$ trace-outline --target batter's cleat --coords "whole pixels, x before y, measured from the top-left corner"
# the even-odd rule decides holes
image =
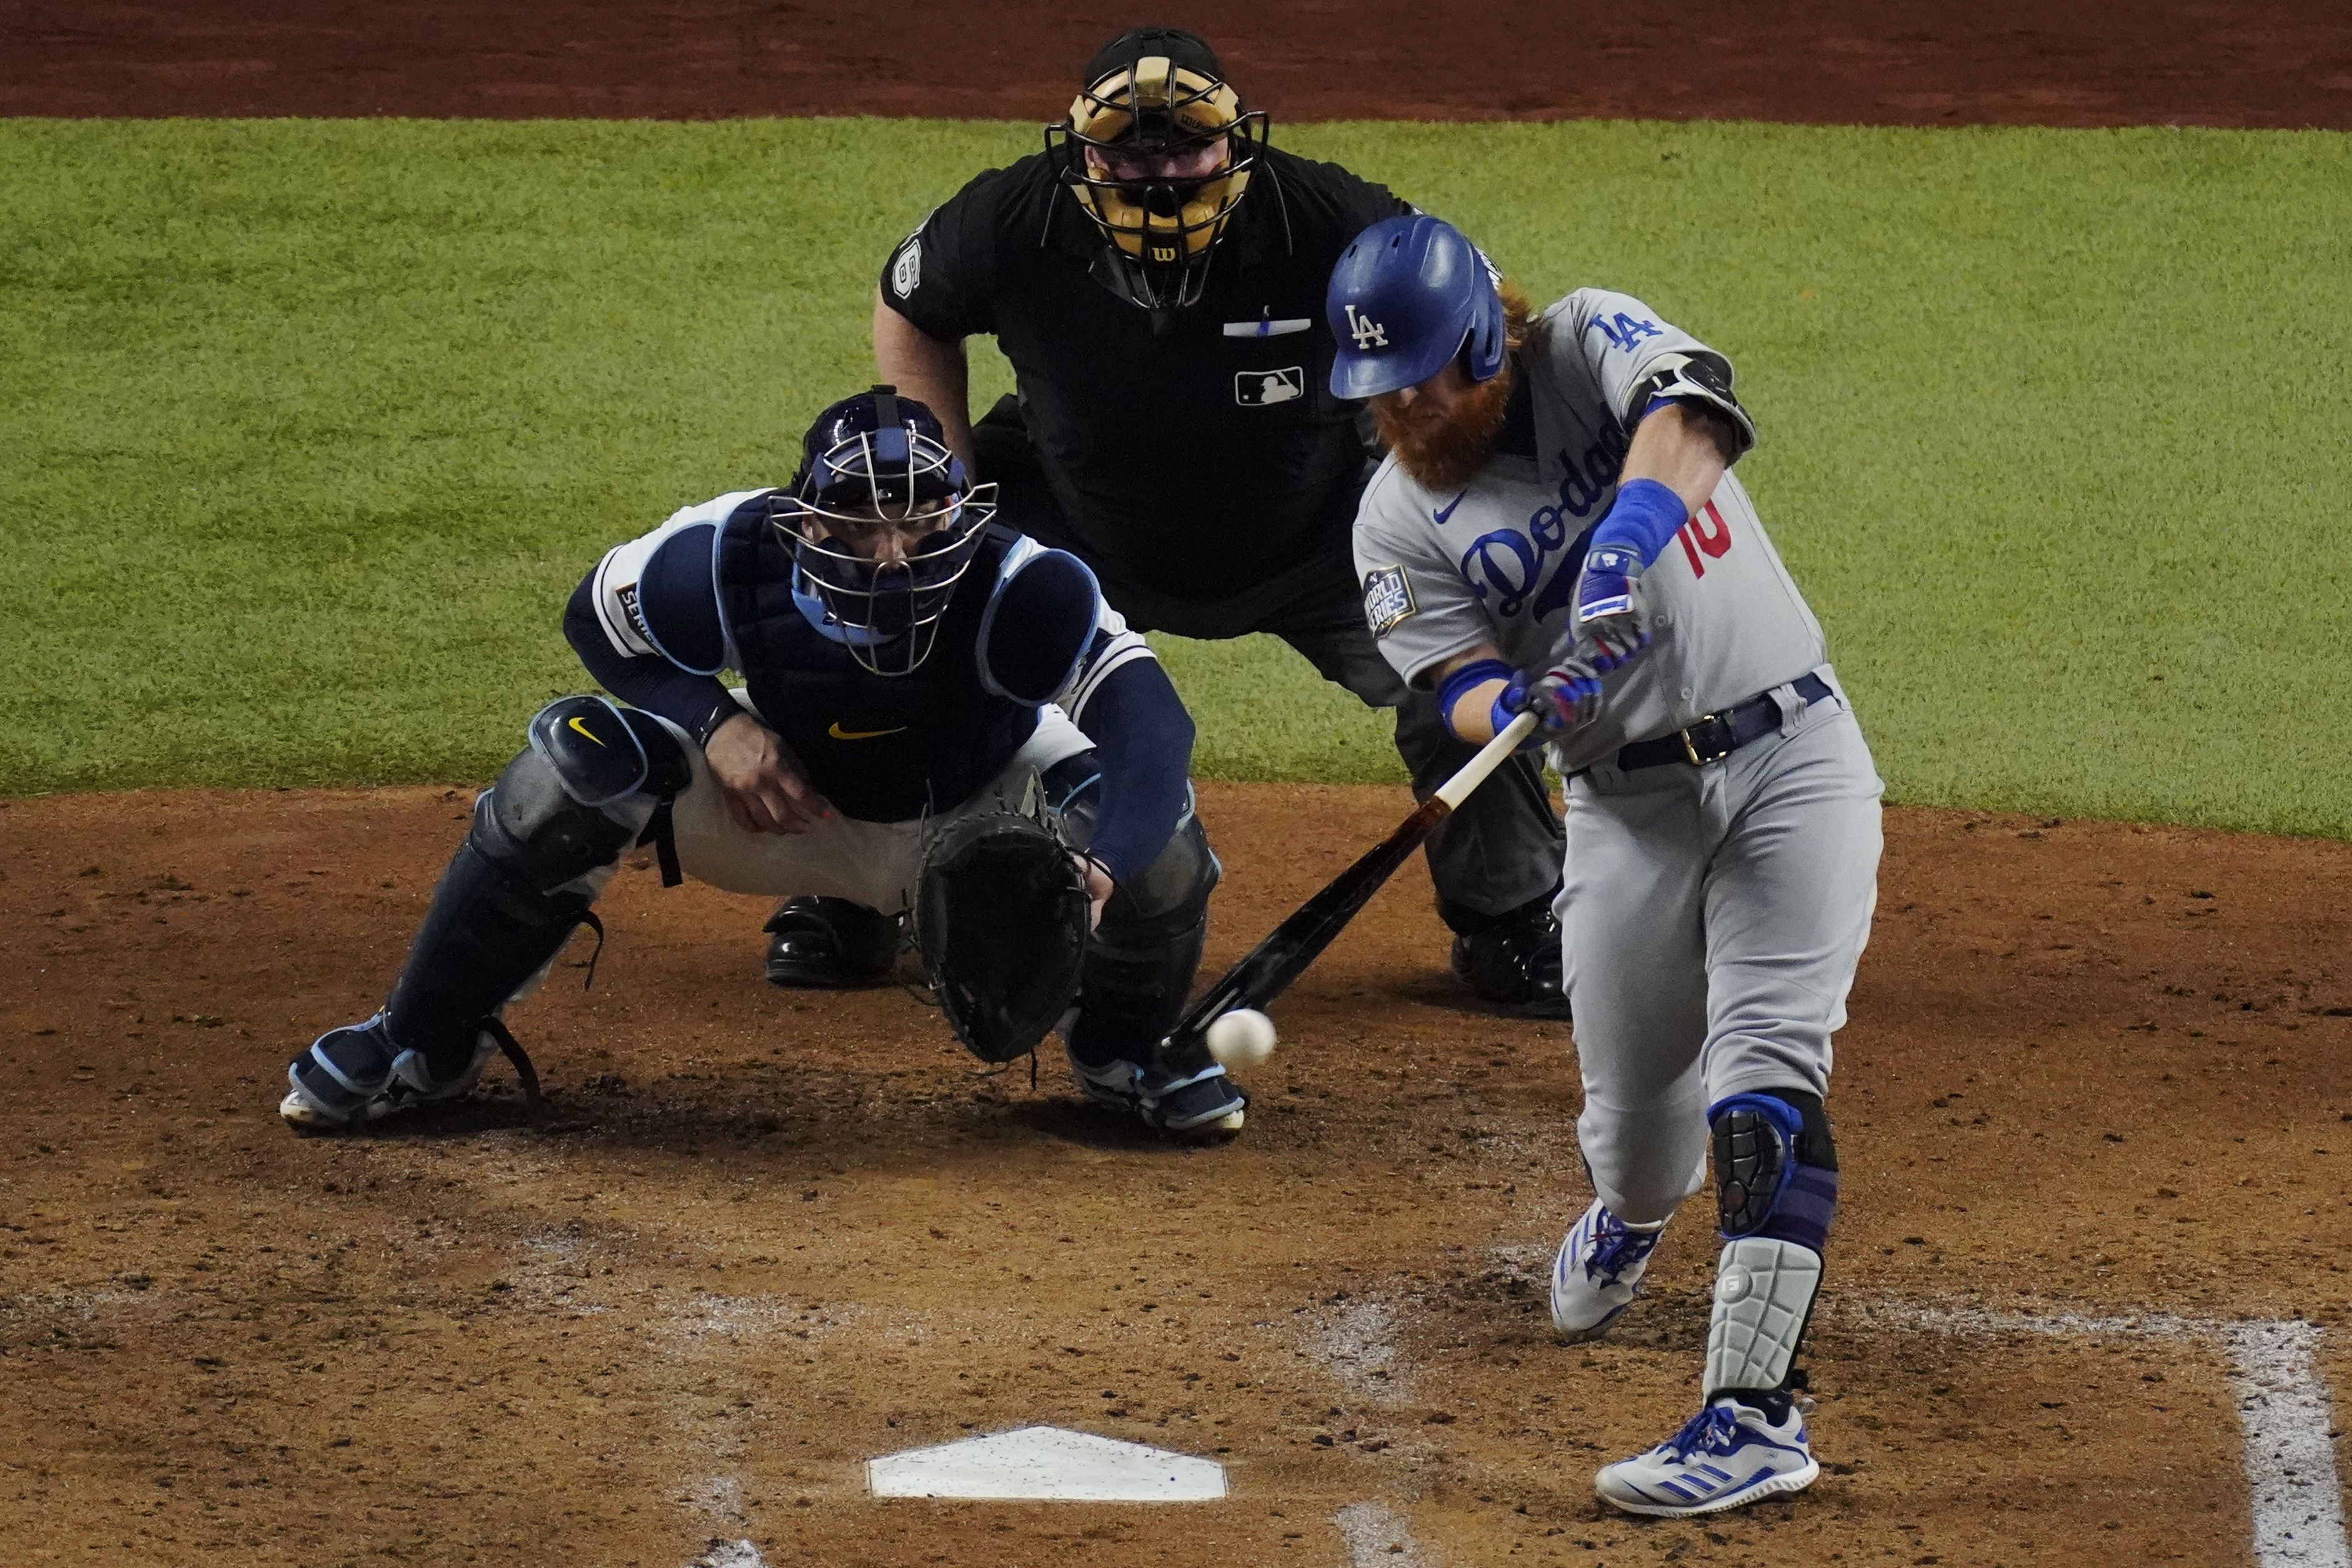
[[[348,1130],[421,1104],[460,1098],[474,1089],[488,1059],[500,1049],[488,1030],[478,1037],[472,1058],[461,1072],[442,1080],[431,1073],[423,1053],[396,1047],[380,1013],[363,1022],[330,1030],[289,1065],[289,1091],[280,1102],[279,1113],[295,1131],[308,1133]]]
[[[1809,1487],[1821,1472],[1811,1452],[1801,1410],[1792,1401],[1780,1419],[1727,1395],[1713,1400],[1667,1441],[1643,1454],[1605,1467],[1595,1475],[1595,1490],[1600,1499],[1624,1511],[1648,1516],[1684,1517],[1719,1511]]]
[[[1560,930],[1548,895],[1505,915],[1479,931],[1456,935],[1451,951],[1452,973],[1483,1000],[1538,1017],[1567,1019],[1570,1011],[1563,983],[1564,968]]]
[[[772,937],[765,962],[765,977],[772,984],[790,988],[859,988],[885,983],[892,975],[899,947],[901,917],[885,915],[851,900],[827,896],[801,896],[782,901],[762,927]]]
[[[1557,1253],[1551,1278],[1550,1302],[1553,1323],[1561,1338],[1579,1343],[1601,1337],[1636,1296],[1649,1260],[1662,1236],[1665,1221],[1636,1227],[1620,1219],[1597,1199],[1569,1232]]]
[[[1243,1130],[1248,1096],[1202,1050],[1200,1063],[1137,1062],[1121,1059],[1091,1065],[1070,1054],[1072,1071],[1085,1093],[1097,1103],[1130,1112],[1155,1129],[1198,1138],[1230,1135]]]

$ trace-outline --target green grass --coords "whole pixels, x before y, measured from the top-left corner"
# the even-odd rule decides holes
[[[0,120],[0,491],[21,672],[0,737],[0,790],[482,778],[509,755],[534,705],[582,681],[556,630],[564,594],[597,552],[692,499],[786,476],[796,432],[817,406],[868,378],[864,329],[873,276],[890,243],[970,171],[1028,150],[1026,126],[865,121],[714,123],[82,122]],[[1550,126],[1316,126],[1285,131],[1288,145],[1345,161],[1466,225],[1541,300],[1587,280],[1627,287],[1733,354],[1765,439],[1742,473],[1825,625],[1895,799],[2352,835],[2347,531],[2352,521],[2352,138],[2330,133],[1912,131],[1581,123]],[[1201,771],[1223,777],[1392,779],[1387,719],[1318,685],[1287,650],[1256,641],[1165,648],[1202,725]],[[1007,382],[992,355],[980,391]]]

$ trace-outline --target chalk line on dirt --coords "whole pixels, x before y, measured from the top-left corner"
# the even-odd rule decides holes
[[[2352,1568],[2352,1543],[2347,1538],[2332,1437],[2332,1401],[2317,1367],[2320,1326],[2299,1320],[2210,1321],[2162,1313],[2105,1317],[2063,1312],[2042,1315],[1893,1302],[1864,1303],[1840,1315],[1866,1323],[1956,1334],[2028,1333],[2054,1337],[2190,1338],[2212,1343],[2226,1351],[2242,1434],[2242,1461],[2249,1487],[2254,1559],[2259,1568]]]
[[[1331,1518],[1347,1547],[1349,1568],[1428,1568],[1428,1562],[1406,1527],[1405,1520],[1382,1502],[1371,1500],[1341,1507]]]

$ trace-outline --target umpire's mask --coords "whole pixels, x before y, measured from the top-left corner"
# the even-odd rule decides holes
[[[908,674],[928,657],[958,581],[971,566],[994,510],[992,485],[976,486],[945,444],[941,426],[927,406],[885,385],[827,407],[804,436],[803,464],[791,486],[770,499],[770,518],[795,563],[794,596],[821,609],[822,629],[867,670],[886,677]]]
[[[1195,35],[1170,28],[1140,28],[1123,35],[1097,54],[1066,121],[1045,127],[1045,146],[1083,210],[1111,247],[1137,302],[1152,308],[1192,306],[1205,287],[1211,256],[1244,195],[1267,133],[1264,111],[1244,111],[1208,45]]]

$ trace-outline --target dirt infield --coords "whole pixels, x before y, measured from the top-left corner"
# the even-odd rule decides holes
[[[1286,120],[1379,116],[1450,120],[1617,117],[1919,125],[1979,122],[2082,126],[2168,123],[2247,127],[2352,127],[2352,11],[2336,0],[2079,0],[2061,5],[2011,0],[1956,6],[1933,0],[1633,1],[1612,5],[1358,0],[1274,5],[1215,0],[1158,13],[1209,35],[1249,94]],[[397,5],[318,5],[314,0],[190,0],[174,5],[101,0],[0,0],[0,114],[703,118],[854,113],[1045,120],[1066,106],[1077,69],[1106,36],[1136,19],[1134,7],[1024,3],[974,6],[808,5],[776,0],[684,0],[648,8],[593,0],[420,0]]]
[[[1457,1011],[1416,867],[1276,1009],[1287,1042],[1255,1081],[1250,1130],[1220,1150],[1166,1148],[1082,1106],[1058,1067],[982,1077],[905,992],[793,998],[756,979],[760,904],[625,873],[604,904],[612,942],[583,993],[584,935],[549,988],[515,1010],[553,1096],[554,1125],[530,1131],[502,1067],[489,1096],[355,1140],[296,1140],[273,1114],[284,1059],[319,1026],[365,1009],[391,973],[468,802],[460,790],[44,798],[0,804],[0,1538],[7,1562],[688,1563],[719,1542],[753,1541],[767,1563],[1414,1563],[2247,1562],[2249,1500],[2223,1355],[2202,1342],[1953,1330],[1952,1309],[2347,1322],[2352,980],[2344,971],[2352,846],[1916,811],[1892,813],[1883,900],[1834,1094],[1847,1188],[1812,1359],[1824,1480],[1811,1494],[1688,1527],[1602,1517],[1588,1495],[1593,1466],[1658,1437],[1691,1404],[1712,1254],[1703,1214],[1676,1221],[1651,1294],[1600,1347],[1556,1346],[1543,1331],[1539,1281],[1559,1232],[1588,1198],[1571,1136],[1579,1092],[1566,1030]],[[1078,1427],[1223,1458],[1233,1498],[1165,1508],[874,1501],[863,1490],[865,1457],[1035,1420]],[[1388,789],[1231,785],[1204,790],[1203,813],[1232,870],[1217,904],[1213,960],[1229,958],[1401,811]]]

